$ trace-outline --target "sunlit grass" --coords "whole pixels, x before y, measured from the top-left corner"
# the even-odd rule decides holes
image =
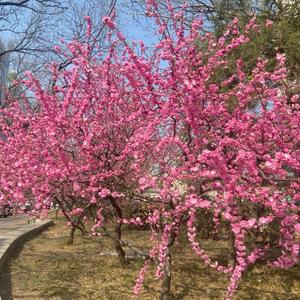
[[[80,234],[77,234],[73,245],[67,245],[68,229],[64,221],[60,219],[51,227],[32,240],[26,242],[19,255],[10,262],[6,275],[10,276],[13,299],[55,299],[116,300],[120,299],[124,300],[131,299],[133,286],[137,275],[144,261],[138,259],[134,259],[124,267],[120,267],[116,255],[99,255],[105,253],[114,252],[112,241],[108,238],[103,238],[97,242],[88,239]],[[223,275],[208,268],[195,257],[187,243],[183,243],[183,245],[174,251],[174,258],[172,287],[173,299],[196,300],[201,299],[223,299],[229,279],[228,275]],[[273,299],[300,299],[300,267],[296,266],[287,271],[274,269],[265,265],[255,267],[245,274],[234,297],[235,300],[242,299]],[[153,277],[154,272],[154,265],[146,277],[144,289],[138,299],[158,299],[159,294],[160,282]],[[225,262],[230,256],[226,242],[202,241],[203,246],[212,256],[222,258]],[[148,231],[126,231],[123,238],[131,241],[137,246],[146,251],[150,246]]]

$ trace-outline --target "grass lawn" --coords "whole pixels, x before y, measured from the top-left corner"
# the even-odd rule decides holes
[[[10,261],[0,279],[0,287],[7,298],[2,300],[17,299],[51,299],[74,300],[78,299],[93,300],[124,300],[131,299],[134,283],[143,261],[135,258],[124,268],[120,267],[116,256],[105,254],[113,251],[112,241],[108,238],[103,238],[96,242],[78,234],[71,246],[66,244],[68,237],[68,228],[63,220],[57,220],[55,225],[46,230],[38,236],[26,242],[15,258]],[[173,299],[182,300],[223,299],[229,279],[228,275],[224,275],[208,268],[193,254],[188,244],[183,248],[177,249],[174,254],[172,289]],[[287,271],[275,269],[264,265],[255,267],[245,274],[234,297],[235,300],[253,300],[300,299],[300,265]],[[146,276],[144,289],[137,299],[158,299],[160,286],[160,281],[153,279],[154,266]],[[133,240],[135,245],[145,250],[149,247],[149,236],[147,232],[135,231],[128,231],[124,233],[124,240]],[[212,256],[226,259],[228,252],[226,244],[209,241],[203,241],[203,246]]]

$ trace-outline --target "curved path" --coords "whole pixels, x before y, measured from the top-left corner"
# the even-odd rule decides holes
[[[16,247],[20,245],[20,243],[24,242],[27,238],[36,233],[48,227],[54,223],[50,220],[42,220],[35,222],[37,223],[28,224],[28,217],[24,216],[20,216],[16,217],[0,218],[0,273],[3,266],[6,261],[9,257],[11,255],[15,252]]]
[[[9,272],[7,272],[7,265],[6,263],[11,256],[18,253],[17,248],[27,239],[33,235],[46,228],[53,224],[53,221],[49,220],[40,220],[32,224],[28,224],[28,217],[24,216],[19,216],[17,217],[0,218],[0,300],[12,300],[11,276]]]
[[[28,217],[26,216],[19,216],[17,217],[12,217],[4,218],[0,218],[0,237],[5,234],[12,230],[17,229],[21,226],[29,224],[28,223]]]

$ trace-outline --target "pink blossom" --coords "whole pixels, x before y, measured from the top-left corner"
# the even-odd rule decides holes
[[[106,16],[105,15],[102,19],[102,22],[112,30],[116,29],[116,24],[112,21],[110,17]]]
[[[300,223],[298,223],[294,225],[295,230],[299,233],[300,233]]]
[[[268,28],[272,26],[273,25],[273,21],[272,21],[268,19],[266,21],[266,27]]]

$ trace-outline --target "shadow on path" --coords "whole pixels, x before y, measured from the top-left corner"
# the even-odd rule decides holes
[[[3,268],[3,272],[0,275],[0,299],[3,300],[12,300],[12,287],[11,276],[11,272],[10,268],[8,264],[5,264]]]
[[[4,264],[0,271],[0,300],[13,300],[12,289],[12,282],[11,271],[10,262],[17,257],[18,257],[23,248],[23,245],[19,245],[14,249],[14,253],[10,256]]]

